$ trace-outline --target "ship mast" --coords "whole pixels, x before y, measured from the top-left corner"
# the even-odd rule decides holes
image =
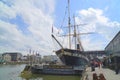
[[[74,22],[74,33],[73,37],[75,38],[75,49],[77,49],[76,46],[76,37],[77,33],[76,35],[76,29],[75,20],[75,16],[73,16]]]
[[[70,21],[70,0],[68,0],[68,21],[69,33],[69,47],[71,50],[71,36],[70,35],[71,31],[71,27],[70,24],[71,26]]]
[[[76,30],[76,26],[79,26],[77,25],[76,25],[75,20],[75,16],[73,16],[74,22],[74,31],[73,35],[75,42],[75,49],[82,51],[84,51],[83,47],[79,38],[79,34],[77,34]],[[79,49],[77,49],[77,46],[79,45]],[[77,43],[77,39],[78,41],[79,44],[78,45]]]

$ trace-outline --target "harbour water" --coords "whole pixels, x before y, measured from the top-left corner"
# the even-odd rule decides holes
[[[80,76],[64,76],[50,75],[32,75],[28,77],[21,77],[20,75],[23,70],[25,66],[24,64],[20,65],[16,64],[18,65],[0,65],[0,80],[80,80]]]
[[[21,71],[24,69],[25,65],[0,65],[0,80],[22,80],[22,78],[20,76]]]

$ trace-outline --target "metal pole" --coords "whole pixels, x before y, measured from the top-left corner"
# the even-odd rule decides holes
[[[74,32],[75,44],[75,49],[77,49],[76,46],[77,42],[76,44],[76,29],[75,20],[75,16],[73,16],[74,22]]]
[[[54,36],[52,33],[51,37],[52,36],[60,46],[63,50],[63,47],[60,43]]]
[[[71,50],[71,38],[70,33],[71,33],[70,20],[70,0],[68,0],[68,21],[69,33],[69,47]]]

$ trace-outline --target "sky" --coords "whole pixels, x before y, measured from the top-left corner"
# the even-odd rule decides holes
[[[20,52],[24,54],[28,54],[31,49],[32,53],[39,53],[42,55],[53,55],[54,53],[53,51],[56,49],[56,45],[54,40],[53,40],[51,36],[51,32],[52,26],[54,30],[54,34],[58,32],[59,31],[64,34],[64,30],[61,30],[61,27],[64,17],[66,11],[65,21],[64,20],[64,25],[67,26],[67,17],[68,13],[66,12],[67,2],[67,0],[17,0],[0,0],[0,53],[9,52]],[[94,32],[94,34],[86,35],[82,35],[80,36],[82,44],[84,48],[84,50],[104,50],[104,49],[107,45],[120,30],[120,9],[119,0],[70,0],[70,10],[71,24],[73,24],[73,15],[75,15],[75,23],[78,24],[85,24],[87,25],[80,26],[79,30],[81,33]],[[66,46],[66,42],[63,42],[62,38],[58,38],[56,39],[60,40],[61,44],[64,43],[65,48]]]

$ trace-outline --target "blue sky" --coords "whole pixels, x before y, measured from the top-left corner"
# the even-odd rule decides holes
[[[73,16],[74,13],[75,15],[77,11],[84,9],[92,8],[96,9],[100,9],[103,10],[104,14],[104,16],[108,17],[109,19],[113,21],[117,21],[120,22],[120,18],[118,17],[120,14],[120,10],[119,12],[120,7],[119,3],[120,1],[118,0],[113,0],[115,1],[111,0],[103,0],[105,1],[97,0],[70,0],[70,2],[71,6],[70,4],[71,10],[70,8],[71,12],[71,16]],[[65,9],[67,2],[67,0],[66,1],[64,0],[65,1],[61,0],[57,0],[55,10],[56,8],[55,13],[58,20],[59,18],[58,19],[59,15],[60,15],[64,16],[63,15],[65,11]],[[64,17],[60,17],[62,18]]]
[[[21,0],[0,0],[0,53],[11,51],[9,52],[19,51],[25,54],[29,53],[29,49],[31,49],[35,51],[40,53],[42,55],[55,54],[52,52],[54,49],[53,42],[51,38],[51,29],[53,24],[54,26],[54,34],[58,32],[62,22],[67,4],[67,0],[24,0],[24,2]],[[81,38],[82,44],[85,50],[103,50],[112,38],[116,35],[119,30],[120,32],[120,9],[119,0],[103,0],[105,1],[97,0],[70,0],[71,23],[73,25],[72,16],[75,15],[76,24],[84,23],[88,24],[84,26],[80,26],[80,32],[95,32],[95,34],[81,36]],[[64,46],[66,46],[68,42],[61,42],[64,40],[60,39],[59,39],[61,43],[64,43]],[[67,20],[67,15],[65,18],[66,21],[64,25],[66,26]]]
[[[84,23],[86,23],[86,21],[89,27],[85,27],[89,29],[90,27],[90,30],[85,31],[87,32],[93,32],[95,31],[96,33],[91,35],[81,36],[83,40],[83,45],[88,51],[89,49],[92,50],[96,49],[98,50],[102,49],[103,50],[109,42],[116,34],[120,29],[120,24],[119,26],[120,18],[118,17],[120,14],[119,7],[120,9],[119,3],[120,1],[118,0],[103,0],[105,1],[97,0],[71,0],[70,3],[71,18],[72,17],[74,13],[75,16],[80,16],[84,14],[83,12],[83,14],[79,14],[79,12],[85,10],[88,15],[83,17],[83,18],[87,18],[89,19],[83,22]],[[56,11],[55,9],[56,19],[55,24],[58,26],[60,26],[60,22],[62,22],[62,19],[64,15],[67,2],[68,1],[57,0],[56,4],[57,6],[55,7]],[[96,19],[96,21],[99,21],[97,22],[90,22],[90,21],[92,18],[97,17],[101,17],[101,21],[103,18],[103,24],[101,23],[99,23],[100,21]],[[89,26],[89,24],[91,24],[95,25],[96,30],[93,29],[93,26]],[[84,46],[85,43],[90,43],[90,45],[88,45]],[[99,14],[99,10],[101,13],[101,14],[97,16],[95,15]],[[98,48],[95,48],[93,47],[98,46]],[[90,18],[88,18],[88,16],[92,17]],[[115,24],[111,26],[112,23]],[[90,40],[86,42],[87,39]],[[62,15],[61,17],[58,15]],[[80,22],[77,23],[80,24]],[[83,39],[85,38],[86,40]],[[92,47],[93,49],[90,48]],[[90,15],[89,14],[90,12]],[[80,17],[79,18],[80,20]],[[104,20],[105,19],[107,20]]]

